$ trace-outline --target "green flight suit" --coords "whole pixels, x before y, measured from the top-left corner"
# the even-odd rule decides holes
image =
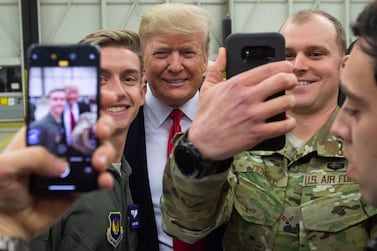
[[[47,251],[135,251],[137,244],[137,229],[131,230],[130,226],[133,222],[130,221],[131,214],[130,207],[132,204],[132,199],[128,183],[129,177],[132,171],[126,160],[123,157],[121,169],[119,173],[112,165],[108,170],[113,174],[115,183],[113,189],[93,192],[81,196],[79,200],[71,210],[56,224],[50,229],[47,247]]]

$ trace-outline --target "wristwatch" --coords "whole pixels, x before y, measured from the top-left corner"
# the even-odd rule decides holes
[[[212,161],[204,159],[199,151],[188,139],[188,132],[187,130],[178,143],[174,150],[174,158],[177,165],[181,172],[185,175],[189,177],[198,179],[210,174],[213,174],[222,172],[229,168],[233,161],[233,157],[224,160],[218,161]]]
[[[0,235],[0,251],[29,251],[29,247],[27,242],[21,239],[16,237],[4,236]]]

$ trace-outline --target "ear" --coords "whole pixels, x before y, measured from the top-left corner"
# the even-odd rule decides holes
[[[142,79],[140,91],[141,99],[141,105],[144,105],[145,103],[145,98],[147,91],[147,81],[144,77],[144,74]]]
[[[341,68],[341,70],[344,69],[346,63],[349,58],[349,55],[344,55],[346,56],[343,56]]]

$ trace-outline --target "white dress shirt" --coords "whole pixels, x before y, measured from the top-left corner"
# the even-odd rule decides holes
[[[71,145],[72,143],[72,136],[71,138],[72,133],[70,121],[71,120],[70,115],[70,105],[67,104],[65,107],[63,114],[64,118],[63,117],[65,131],[66,135],[66,139],[67,145]],[[72,112],[76,123],[78,120],[80,115],[79,108],[78,104],[77,103],[73,103],[75,104],[72,104]]]
[[[172,238],[162,231],[162,220],[160,206],[160,200],[162,193],[162,180],[164,168],[167,161],[167,149],[169,130],[172,124],[172,120],[168,117],[173,108],[161,102],[154,96],[148,86],[148,90],[146,96],[146,102],[144,106],[144,116],[147,160],[148,173],[153,204],[156,220],[158,234],[158,238],[160,243],[160,251],[172,250]],[[195,114],[199,93],[197,92],[193,97],[180,108],[185,114],[180,123],[182,131],[186,131],[189,127]]]

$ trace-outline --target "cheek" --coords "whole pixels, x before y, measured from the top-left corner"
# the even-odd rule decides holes
[[[161,69],[166,67],[167,63],[167,61],[165,60],[149,59],[144,62],[144,70],[148,75],[148,72],[153,72],[160,71]]]
[[[317,63],[317,67],[316,67],[319,73],[320,71],[321,75],[324,75],[333,78],[340,78],[341,65],[339,61],[332,60],[330,61],[325,61],[327,62],[319,61],[315,63]],[[339,74],[334,74],[337,72]]]
[[[186,70],[190,72],[192,76],[195,76],[195,78],[203,78],[204,75],[206,70],[206,65],[202,62],[204,61],[192,60],[194,61],[186,62],[185,65]]]
[[[356,162],[360,161],[365,165],[369,165],[372,163],[377,163],[377,134],[374,129],[376,124],[372,125],[370,123],[374,121],[365,121],[361,122],[356,125],[353,125],[352,134],[352,143],[353,157],[355,158]],[[375,168],[375,169],[377,173],[377,168]],[[377,123],[377,121],[373,122]]]

